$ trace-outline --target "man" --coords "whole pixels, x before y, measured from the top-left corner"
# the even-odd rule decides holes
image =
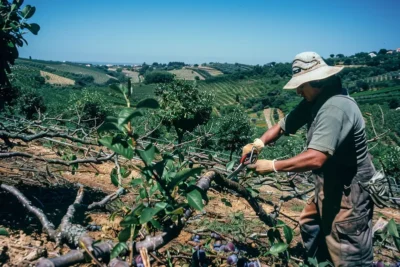
[[[300,226],[302,238],[309,257],[315,257],[319,260],[331,260],[337,266],[371,266],[373,258],[372,239],[372,227],[373,203],[368,193],[357,182],[366,182],[374,175],[375,169],[368,154],[365,131],[365,124],[361,113],[355,101],[345,93],[342,87],[340,78],[335,75],[342,70],[342,67],[329,67],[318,54],[313,52],[305,52],[297,55],[292,64],[293,78],[285,85],[284,89],[296,89],[298,94],[304,98],[295,109],[277,124],[264,133],[261,138],[257,139],[251,144],[246,145],[243,149],[244,154],[249,152],[253,146],[260,152],[264,145],[273,142],[283,134],[293,134],[302,126],[307,125],[307,150],[296,156],[285,160],[259,160],[254,164],[247,166],[260,174],[267,174],[273,172],[298,172],[313,171],[315,186],[315,198],[310,199],[300,216]]]

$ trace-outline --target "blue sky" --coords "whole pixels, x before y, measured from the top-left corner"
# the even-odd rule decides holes
[[[34,5],[37,11],[30,21],[40,24],[41,29],[37,37],[30,34],[27,38],[29,45],[20,49],[20,56],[38,59],[97,62],[151,63],[156,62],[183,61],[187,63],[221,62],[255,64],[264,64],[272,61],[289,62],[298,53],[305,51],[314,51],[325,57],[332,53],[349,55],[359,52],[377,51],[381,48],[394,49],[400,47],[400,0],[337,0],[333,1],[295,0],[232,0],[228,1],[212,0],[193,1],[189,0],[149,0],[145,1],[127,0],[25,0],[25,4]]]

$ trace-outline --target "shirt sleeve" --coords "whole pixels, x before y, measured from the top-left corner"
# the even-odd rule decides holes
[[[335,106],[328,106],[328,107],[321,109],[316,117],[311,130],[313,131],[311,139],[308,145],[308,148],[314,149],[324,153],[328,153],[329,155],[333,155],[336,149],[339,145],[340,140],[347,135],[351,128],[346,115],[342,110]]]
[[[304,100],[300,102],[298,106],[297,106],[282,119],[278,122],[281,128],[287,135],[296,133],[296,131],[306,124],[309,117],[311,113],[311,105]]]

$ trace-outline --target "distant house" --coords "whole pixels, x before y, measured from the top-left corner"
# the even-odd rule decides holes
[[[91,67],[91,64],[86,64],[86,67]]]
[[[367,54],[372,58],[378,56],[376,54],[371,52],[372,53]]]
[[[393,54],[393,50],[388,50],[386,54]]]
[[[396,52],[400,52],[400,48],[398,48],[397,47]]]

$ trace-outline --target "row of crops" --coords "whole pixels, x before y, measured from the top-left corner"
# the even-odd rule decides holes
[[[256,97],[260,95],[263,87],[262,82],[258,80],[252,80],[238,81],[226,80],[217,82],[207,83],[199,82],[199,86],[200,90],[208,91],[215,95],[215,105],[219,106],[222,105],[228,105],[236,103],[238,99],[240,102],[251,97]]]
[[[79,65],[68,63],[58,63],[42,61],[34,61],[19,59],[16,64],[30,65],[29,66],[63,76],[63,73],[70,73],[79,75],[83,75],[92,76],[94,79],[94,83],[99,84],[105,84],[111,77],[101,70],[93,67],[87,67],[83,65]]]
[[[221,63],[211,63],[207,65],[218,70],[225,74],[231,74],[242,71],[248,71],[253,69],[253,66],[249,65],[242,64],[236,63],[237,64]]]
[[[379,104],[390,101],[393,99],[399,99],[400,97],[400,86],[394,86],[396,87],[391,87],[374,91],[372,90],[367,91],[353,94],[352,96],[356,99],[358,103],[366,103],[375,104],[373,103]]]

